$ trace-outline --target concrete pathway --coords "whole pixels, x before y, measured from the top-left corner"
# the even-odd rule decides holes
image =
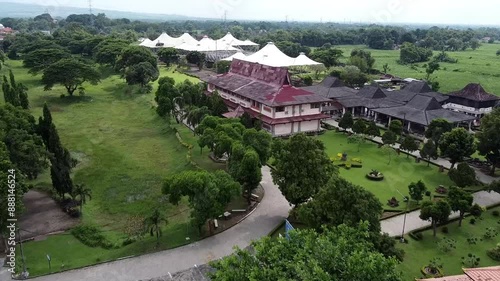
[[[403,229],[404,215],[400,215],[398,216],[381,221],[381,225],[382,231],[387,233],[391,236],[401,236]],[[416,210],[407,214],[406,219],[406,223],[404,233],[406,234],[414,230],[429,226],[431,225],[429,221],[424,221],[419,218],[420,210]],[[500,203],[500,194],[495,192],[481,191],[473,194],[474,202],[482,206],[491,206]],[[459,214],[455,211],[449,218],[457,218]]]
[[[94,266],[36,278],[32,279],[38,281],[72,281],[76,280],[95,281],[132,281],[163,276],[190,268],[196,264],[200,265],[231,254],[234,246],[247,247],[252,240],[256,240],[268,234],[288,216],[290,206],[279,190],[272,182],[270,168],[266,166],[262,168],[263,178],[261,183],[265,191],[265,195],[261,203],[251,215],[239,224],[219,234],[189,245],[170,250],[155,253]],[[7,279],[0,278],[2,281]]]

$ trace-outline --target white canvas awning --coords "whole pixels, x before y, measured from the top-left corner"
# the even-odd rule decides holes
[[[156,47],[156,43],[153,41],[152,41],[148,38],[145,39],[138,45],[150,48],[154,48]]]
[[[206,36],[204,36],[204,38],[195,44],[189,43],[183,43],[175,48],[187,51],[209,52],[222,51],[237,51],[239,50],[225,43],[219,43],[216,41]]]
[[[246,56],[246,54],[245,56],[242,52],[238,52],[234,54],[229,57],[222,59],[224,61],[232,61],[234,59],[245,60]]]

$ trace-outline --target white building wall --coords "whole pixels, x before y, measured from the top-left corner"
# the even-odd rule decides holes
[[[291,134],[292,125],[291,123],[288,123],[284,124],[280,124],[274,125],[274,135],[278,136],[281,135],[287,135]]]
[[[301,115],[313,115],[321,113],[320,108],[313,108],[312,109],[311,104],[303,104],[302,106],[302,110]]]
[[[301,124],[301,132],[316,131],[318,130],[318,126],[320,121],[318,120],[312,120],[310,121],[302,121]]]
[[[300,122],[294,122],[293,125],[294,129],[293,130],[294,133],[299,132]]]
[[[462,112],[470,113],[475,114],[485,114],[489,113],[494,109],[491,107],[485,108],[481,108],[477,109],[473,107],[468,107],[463,105],[452,103],[448,103],[442,106],[446,109],[456,110]]]

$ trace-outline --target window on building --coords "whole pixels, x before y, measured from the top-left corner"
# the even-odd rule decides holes
[[[284,112],[285,111],[285,107],[276,107],[275,110],[277,112]]]
[[[313,103],[315,104],[311,104],[311,108],[314,109],[320,108],[321,104],[319,103]]]

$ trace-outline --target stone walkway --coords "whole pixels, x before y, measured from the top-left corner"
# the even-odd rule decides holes
[[[272,182],[270,170],[267,166],[262,168],[263,178],[261,183],[265,191],[265,195],[261,203],[251,215],[239,224],[219,234],[186,246],[132,258],[112,262],[32,279],[38,281],[72,281],[76,280],[95,281],[131,281],[147,279],[164,276],[188,269],[196,265],[200,265],[231,254],[235,245],[245,249],[252,241],[267,235],[287,217],[290,207],[278,188]],[[0,271],[1,280],[9,280],[3,278],[5,273]]]

